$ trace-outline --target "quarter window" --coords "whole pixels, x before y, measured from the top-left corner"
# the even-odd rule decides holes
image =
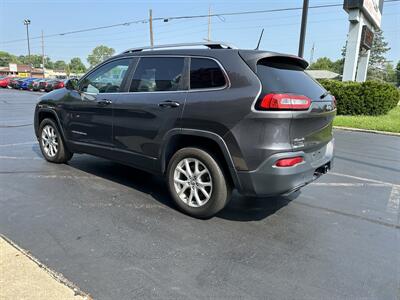
[[[140,59],[134,74],[130,88],[130,92],[144,92],[167,91],[176,91],[181,89],[182,74],[184,63],[184,58],[180,57],[145,57]]]
[[[190,69],[190,89],[199,89],[216,88],[225,86],[226,84],[225,78],[221,69],[218,63],[213,60],[205,58],[191,58]]]
[[[115,93],[120,92],[122,87],[122,83],[126,75],[131,59],[122,59],[120,60],[112,61],[100,67],[92,73],[87,76],[83,80],[80,85],[80,90],[84,92],[91,93]]]

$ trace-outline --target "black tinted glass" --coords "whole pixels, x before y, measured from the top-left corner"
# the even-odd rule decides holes
[[[257,66],[257,74],[262,83],[264,93],[292,93],[306,96],[312,99],[318,99],[326,91],[300,67],[288,64],[270,63],[258,64]]]
[[[149,57],[147,58],[141,58],[134,74],[130,88],[130,92],[143,92],[166,91],[175,91],[181,89],[182,74],[184,63],[184,58],[178,57]]]
[[[226,84],[224,75],[221,69],[218,64],[214,60],[203,58],[191,58],[190,69],[190,89],[197,89],[212,88],[221,87]]]
[[[83,79],[80,83],[80,90],[84,92],[93,93],[113,93],[120,92],[122,83],[128,69],[131,59],[122,59],[120,60],[113,61],[103,65]]]

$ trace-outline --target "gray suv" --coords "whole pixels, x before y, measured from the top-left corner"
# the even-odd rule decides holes
[[[35,133],[39,141],[41,150],[46,160],[55,163],[64,163],[71,159],[73,153],[86,153],[106,158],[157,174],[165,176],[173,200],[182,211],[194,217],[207,218],[214,215],[227,205],[234,187],[243,195],[266,196],[288,194],[298,190],[331,168],[333,156],[332,122],[336,113],[335,100],[324,88],[303,71],[309,65],[302,58],[273,52],[237,49],[226,44],[213,42],[201,44],[202,49],[199,44],[168,45],[151,48],[130,49],[99,64],[79,80],[69,80],[64,88],[42,96],[35,109]]]

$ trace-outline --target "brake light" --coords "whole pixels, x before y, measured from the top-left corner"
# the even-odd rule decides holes
[[[280,159],[275,163],[275,166],[280,167],[291,167],[301,163],[304,161],[303,157],[299,156],[297,157],[296,157]]]
[[[335,96],[332,95],[333,103],[333,108],[334,110],[337,106],[337,102]]]
[[[306,110],[310,107],[311,103],[311,99],[307,97],[302,95],[286,94],[272,94],[272,93],[264,96],[259,105],[260,109],[267,110]]]

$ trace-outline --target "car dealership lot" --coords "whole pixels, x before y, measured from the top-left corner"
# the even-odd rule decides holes
[[[85,155],[75,155],[68,165],[55,165],[44,162],[34,135],[32,123],[34,106],[39,93],[0,89],[0,232],[30,252],[38,259],[70,280],[97,299],[168,298],[316,298],[344,298],[397,299],[400,288],[400,137],[340,131],[336,131],[336,156],[332,172],[305,188],[297,195],[267,199],[252,199],[235,195],[228,207],[216,217],[206,221],[197,220],[184,215],[175,209],[162,179],[140,171],[105,160]]]

